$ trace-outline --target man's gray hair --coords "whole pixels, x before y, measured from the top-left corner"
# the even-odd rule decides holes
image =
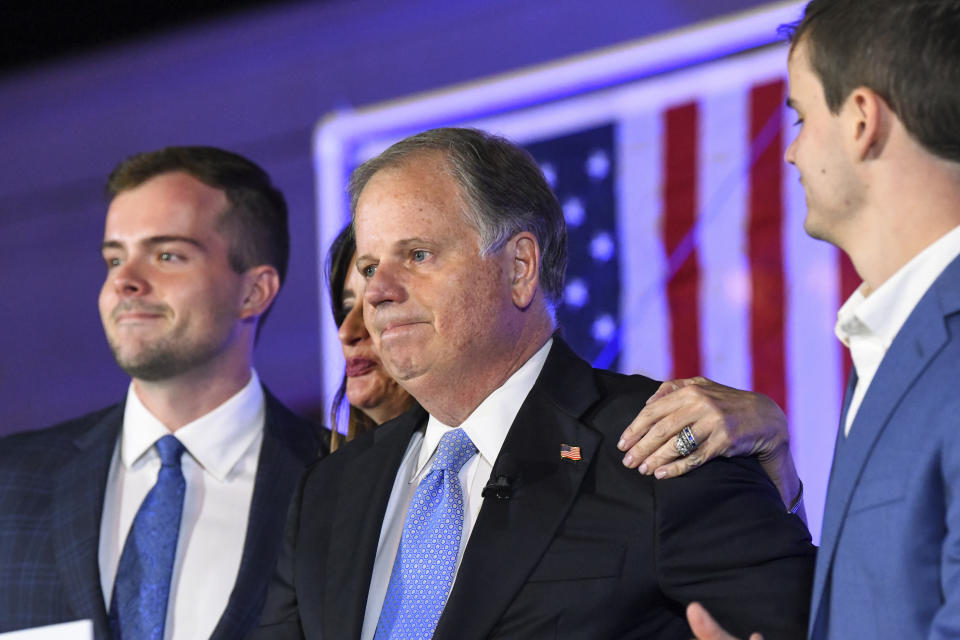
[[[536,237],[541,253],[540,280],[547,300],[554,308],[562,298],[567,258],[566,229],[562,208],[546,181],[540,168],[527,151],[503,138],[476,129],[460,128],[436,128],[401,140],[352,171],[348,187],[351,204],[351,214],[355,216],[359,196],[370,179],[380,170],[398,167],[425,153],[440,152],[445,156],[447,167],[459,186],[466,205],[464,214],[480,235],[482,255],[488,255],[501,249],[509,239],[519,232],[528,231]]]

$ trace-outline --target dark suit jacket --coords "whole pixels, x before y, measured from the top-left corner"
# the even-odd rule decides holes
[[[542,372],[511,427],[492,473],[514,475],[512,499],[486,498],[466,548],[457,577],[434,638],[690,638],[683,607],[694,599],[704,603],[729,630],[741,634],[760,629],[769,640],[804,637],[814,550],[803,522],[785,512],[777,492],[754,459],[719,459],[679,479],[657,481],[622,466],[616,439],[658,385],[650,379],[594,370],[557,338]],[[418,408],[357,439],[309,470],[291,505],[286,540],[258,629],[251,638],[320,638],[342,640],[359,637],[382,519],[399,464],[413,432],[424,424],[426,412]],[[581,447],[581,461],[559,458],[562,443]]]
[[[16,434],[0,440],[0,632],[87,618],[93,620],[97,639],[110,638],[99,573],[98,556],[101,515],[109,467],[122,423],[124,405],[120,404],[44,430]],[[287,508],[302,471],[321,451],[320,428],[294,415],[267,391],[265,430],[239,573],[225,611],[211,637],[220,640],[241,638],[255,625],[279,550]]]
[[[848,438],[839,433],[827,495],[811,610],[811,637],[815,640],[855,638],[887,639],[918,638],[941,640],[960,638],[960,445],[960,395],[955,391],[960,370],[960,257],[945,269],[918,303],[891,344],[873,378],[854,419]]]

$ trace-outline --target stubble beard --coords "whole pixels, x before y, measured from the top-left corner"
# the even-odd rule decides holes
[[[200,367],[211,360],[221,349],[221,344],[213,340],[185,344],[181,335],[169,335],[141,345],[135,349],[126,349],[114,339],[108,336],[108,342],[117,365],[132,378],[152,382],[168,380]]]

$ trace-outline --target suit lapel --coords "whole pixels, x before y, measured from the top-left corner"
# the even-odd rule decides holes
[[[225,610],[211,636],[211,640],[243,637],[256,624],[269,581],[274,571],[286,520],[287,505],[305,466],[318,455],[319,441],[315,428],[291,413],[264,388],[266,405],[263,443],[259,458],[241,562],[236,580]]]
[[[62,469],[55,480],[55,493],[53,500],[52,527],[56,561],[71,609],[80,617],[93,619],[96,637],[108,637],[107,613],[102,591],[99,570],[99,540],[105,488],[112,458],[122,423],[123,404],[115,407],[73,441],[78,452]]]
[[[814,578],[814,584],[811,595],[811,609],[809,623],[811,637],[818,637],[815,631],[824,621],[819,619],[822,609],[827,574],[832,558],[832,554],[828,554],[821,547],[816,556],[816,568]],[[828,495],[833,491],[831,487],[834,474],[833,468],[837,467],[837,461],[841,454],[840,449],[846,445],[844,432],[848,410],[855,390],[858,378],[855,368],[851,368],[839,421],[837,435],[834,450],[834,456],[830,476],[831,480],[828,484]],[[826,511],[824,515],[829,521],[825,520],[821,527],[821,531],[828,529],[835,529],[838,524],[832,520],[837,517],[837,513]]]
[[[384,516],[398,468],[414,431],[424,423],[427,413],[417,406],[393,421],[378,428],[371,435],[369,445],[346,466],[336,484],[338,488],[330,538],[325,551],[316,540],[305,540],[297,558],[302,560],[305,571],[324,578],[306,583],[300,597],[302,602],[322,602],[324,615],[322,625],[325,637],[338,638],[360,637],[372,572]],[[337,538],[338,532],[356,532],[359,537],[355,539]],[[311,593],[310,584],[323,585],[323,589]],[[324,558],[323,564],[313,563],[312,558]]]
[[[846,442],[841,443],[843,426],[842,422],[831,472],[824,514],[820,547],[818,552],[812,603],[811,624],[815,624],[824,606],[823,599],[844,520],[859,479],[875,445],[896,409],[918,378],[950,338],[943,320],[945,316],[960,310],[960,295],[952,285],[960,280],[960,258],[951,263],[925,294],[897,335],[883,359],[858,410]]]
[[[559,529],[575,499],[601,439],[599,434],[578,419],[599,397],[590,367],[576,356],[559,338],[555,338],[553,347],[536,384],[522,406],[504,442],[497,460],[512,459],[518,472],[512,499],[485,498],[464,554],[454,586],[436,630],[435,638],[486,638],[522,587]],[[582,460],[574,461],[560,458],[560,446],[564,443],[580,447]]]

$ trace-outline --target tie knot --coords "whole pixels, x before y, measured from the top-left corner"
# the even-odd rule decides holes
[[[458,474],[464,464],[475,455],[477,450],[468,436],[460,427],[447,432],[441,438],[434,458],[433,469],[448,470]]]
[[[181,457],[185,449],[184,445],[173,435],[166,435],[157,441],[155,445],[159,454],[162,467],[180,467]]]

